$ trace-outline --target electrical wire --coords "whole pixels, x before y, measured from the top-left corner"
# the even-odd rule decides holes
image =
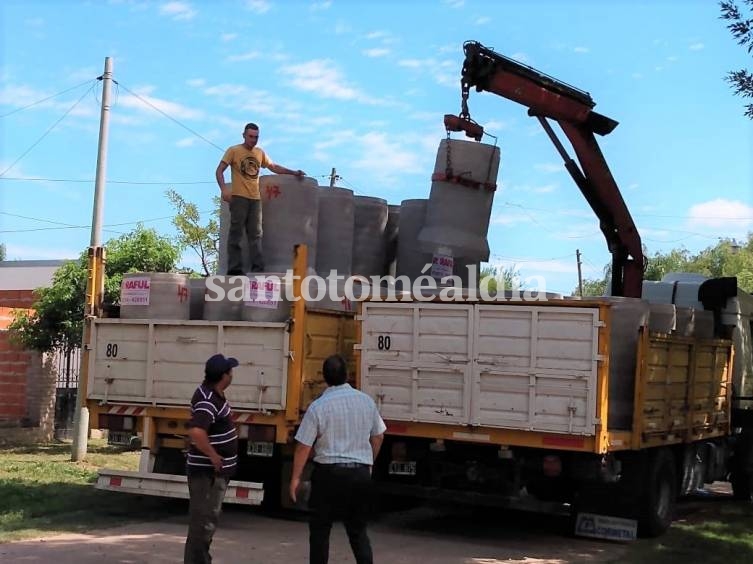
[[[109,184],[140,185],[187,185],[210,184],[217,183],[213,181],[182,181],[178,182],[166,181],[162,182],[154,181],[133,181],[109,180],[105,181]],[[95,179],[65,179],[53,178],[31,177],[1,177],[0,181],[25,181],[48,182],[83,183],[93,183]]]
[[[82,83],[67,89],[27,105],[16,109],[8,113],[0,115],[0,119],[4,118],[37,105],[54,98],[81,87],[82,86],[92,83],[92,89],[95,79],[90,79]]]
[[[113,80],[114,83],[133,96],[162,115],[188,131],[194,135],[220,151],[224,152],[225,150],[180,121],[174,118],[153,104],[148,100],[121,84],[117,81]]]
[[[92,86],[57,120],[43,133],[41,137],[38,139],[25,151],[9,166],[0,174],[1,178],[30,152],[73,110],[86,96],[93,87],[93,83]]]

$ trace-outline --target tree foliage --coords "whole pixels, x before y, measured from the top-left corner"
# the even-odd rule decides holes
[[[496,294],[497,290],[506,290],[523,289],[524,285],[520,278],[519,270],[514,266],[500,268],[489,266],[485,266],[481,268],[479,279],[480,286],[485,289],[491,295]]]
[[[753,0],[741,0],[748,6],[747,13],[743,12],[736,1],[720,1],[721,14],[720,18],[728,22],[727,27],[740,46],[746,47],[749,54],[753,52]],[[746,98],[753,97],[753,73],[743,69],[728,72],[726,79],[737,95]],[[747,104],[745,114],[748,118],[753,119],[753,104]]]
[[[650,256],[646,254],[648,263],[644,276],[645,280],[661,280],[667,273],[678,272],[698,273],[711,278],[734,276],[738,278],[738,286],[748,292],[753,292],[753,233],[750,233],[744,242],[740,243],[729,239],[721,239],[717,244],[708,247],[695,254],[683,248],[675,249],[665,253],[657,252]],[[607,288],[610,268],[606,267],[602,278],[584,280],[584,295],[597,296],[604,295]],[[577,287],[572,293],[577,294]]]
[[[0,261],[2,261],[6,259],[6,247],[4,243],[0,243]]]
[[[66,262],[55,272],[51,286],[37,290],[37,299],[31,311],[18,310],[9,329],[13,340],[27,348],[47,352],[54,350],[69,351],[80,346],[83,330],[83,318],[87,278],[87,260],[88,250],[84,250],[77,260]],[[131,232],[106,242],[105,291],[105,302],[115,304],[119,301],[120,285],[124,274],[130,272],[168,272],[174,270],[180,256],[180,248],[166,237],[161,236],[154,230],[140,225]]]
[[[216,196],[213,199],[214,208],[210,218],[206,224],[202,224],[201,214],[196,204],[186,201],[184,197],[176,191],[171,189],[166,194],[176,212],[172,222],[178,231],[177,242],[184,248],[190,248],[195,252],[201,263],[201,274],[208,277],[217,271],[219,249],[219,226],[220,198]]]

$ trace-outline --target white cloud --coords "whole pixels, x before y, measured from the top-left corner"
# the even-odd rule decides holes
[[[484,25],[490,22],[491,18],[487,16],[481,16],[483,17],[478,17],[474,22],[475,25]]]
[[[267,12],[271,9],[271,4],[266,0],[246,0],[246,7],[250,10],[259,14],[263,14]]]
[[[634,72],[631,76],[634,79],[639,80],[643,78],[643,76],[642,74],[638,72]]]
[[[688,224],[692,227],[706,227],[718,230],[720,235],[731,232],[741,232],[753,227],[753,207],[739,201],[734,201],[721,198],[693,205],[688,212]]]
[[[256,114],[279,118],[291,118],[301,110],[301,104],[281,96],[276,96],[270,92],[238,84],[224,83],[207,87],[202,90],[203,94],[216,99],[218,104],[235,112],[240,111],[252,111]],[[216,119],[217,123],[221,123],[226,127],[236,127],[241,128],[244,122],[236,123],[221,117]]]
[[[187,85],[192,86],[190,87],[198,88],[202,87],[206,85],[206,80],[202,78],[197,78],[195,79],[190,79],[186,81]]]
[[[577,264],[575,258],[571,261],[559,260],[542,260],[522,258],[518,260],[507,259],[497,260],[490,264],[499,267],[504,267],[508,268],[515,267],[519,270],[522,280],[529,276],[545,276],[547,274],[557,274],[568,273],[577,274]],[[581,270],[585,273],[597,270],[584,265]]]
[[[332,1],[330,0],[326,0],[319,2],[315,2],[311,4],[310,9],[313,11],[321,11],[329,9],[332,5]]]
[[[442,3],[452,8],[459,8],[463,6],[465,4],[465,0],[442,0]]]
[[[230,55],[225,59],[229,62],[237,62],[253,60],[258,58],[262,55],[257,51],[250,51],[245,53],[234,55]]]
[[[222,42],[229,42],[237,38],[239,34],[233,33],[223,33],[220,38]]]
[[[187,137],[181,139],[177,141],[175,145],[182,148],[194,146],[199,139],[196,137]]]
[[[197,13],[188,2],[173,1],[162,5],[160,8],[160,14],[170,17],[175,20],[189,20],[195,17]]]
[[[517,61],[525,64],[529,64],[530,62],[530,58],[526,53],[522,52],[516,52],[511,55],[510,58]]]
[[[48,245],[38,247],[34,246],[18,245],[11,243],[6,243],[6,252],[7,260],[48,260],[77,259],[81,253],[81,249],[78,250],[52,247]]]
[[[437,84],[454,88],[458,88],[460,81],[460,72],[461,66],[450,60],[439,61],[431,57],[426,59],[403,59],[398,61],[398,65],[405,68],[413,69],[431,74]]]
[[[580,54],[589,53],[590,51],[590,49],[588,47],[580,46],[576,46],[573,51],[576,53],[582,53]]]
[[[289,65],[281,69],[280,73],[287,78],[289,84],[301,91],[314,93],[323,98],[342,100],[352,100],[367,103],[380,103],[379,101],[367,95],[348,83],[341,70],[330,60],[318,59],[299,64]]]
[[[205,115],[202,111],[188,107],[179,103],[155,97],[149,95],[149,92],[153,91],[154,87],[144,87],[135,91],[138,96],[122,92],[118,98],[118,104],[126,108],[147,112],[155,112],[155,107],[175,119],[200,119]]]
[[[419,173],[423,171],[418,154],[410,150],[407,143],[401,147],[397,147],[394,139],[390,134],[379,132],[370,132],[358,138],[362,151],[362,156],[351,163],[353,167],[371,173],[375,176],[386,179],[393,178],[401,174]]]
[[[346,22],[340,20],[335,24],[334,33],[337,35],[341,35],[346,34],[352,31],[352,27]]]
[[[490,225],[496,225],[509,226],[527,223],[534,223],[533,217],[528,213],[521,210],[513,210],[493,214],[490,220]]]
[[[666,60],[671,63],[671,62],[675,62],[679,59],[678,58],[677,56],[668,56]]]
[[[34,28],[40,28],[44,26],[45,25],[45,21],[44,19],[40,17],[35,17],[37,18],[31,18],[27,19],[24,23],[28,26]]]
[[[484,130],[488,132],[492,132],[497,131],[508,129],[510,127],[510,123],[505,121],[495,120],[491,120],[481,124],[484,126]]]
[[[386,56],[391,52],[390,49],[384,48],[373,48],[371,49],[363,50],[363,54],[368,57],[374,58]]]
[[[564,170],[564,165],[559,163],[541,163],[534,165],[534,168],[539,171],[547,173],[555,173],[560,172]]]
[[[540,194],[552,193],[558,188],[557,184],[549,183],[551,184],[539,185],[529,185],[531,184],[515,185],[509,188],[514,191],[531,193]]]
[[[705,45],[701,42],[697,42],[692,44],[688,48],[693,51],[698,51],[704,49]]]
[[[378,39],[383,39],[389,37],[389,32],[381,30],[377,30],[379,31],[374,31],[367,34],[365,38],[373,40]]]
[[[627,186],[628,191],[629,190],[634,190],[638,189],[640,185],[637,183],[632,183]]]
[[[87,97],[92,95],[90,91],[87,95],[84,85],[69,93],[63,98],[46,99],[52,96],[51,92],[40,90],[34,87],[23,84],[6,84],[0,90],[0,105],[18,108],[34,104],[32,110],[49,109],[69,112],[69,116],[87,117],[97,115],[99,109],[92,103],[88,103]],[[72,109],[73,104],[81,98],[80,102]],[[70,123],[65,120],[64,125]]]

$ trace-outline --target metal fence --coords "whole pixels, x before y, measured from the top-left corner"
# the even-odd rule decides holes
[[[68,352],[62,351],[54,353],[53,361],[56,371],[56,388],[61,389],[77,388],[78,384],[80,368],[81,352],[79,347]]]
[[[76,404],[76,396],[80,371],[81,349],[77,348],[67,352],[61,351],[55,353],[52,360],[56,373],[55,431],[56,439],[70,439],[72,436],[73,422]]]

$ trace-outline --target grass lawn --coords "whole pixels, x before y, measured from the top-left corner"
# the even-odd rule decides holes
[[[0,543],[59,532],[79,532],[95,528],[123,524],[132,520],[155,519],[185,513],[186,505],[181,501],[96,490],[93,485],[96,479],[98,469],[104,467],[131,470],[137,470],[139,452],[131,452],[96,441],[90,441],[86,459],[82,462],[70,462],[71,445],[66,443],[0,449]]]
[[[630,546],[626,554],[618,560],[625,564],[689,564],[693,563],[712,564],[727,564],[739,562],[753,562],[753,505],[729,500],[716,499],[704,501],[689,501],[681,504],[678,510],[685,515],[674,522],[669,531],[660,538],[641,540]]]

